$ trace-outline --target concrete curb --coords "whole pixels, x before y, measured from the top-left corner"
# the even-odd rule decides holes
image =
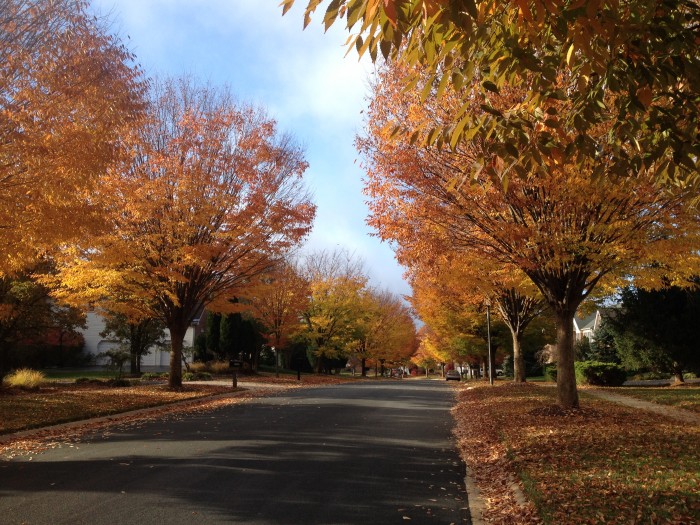
[[[466,467],[465,484],[467,494],[466,523],[469,525],[485,525],[486,523],[483,518],[483,514],[486,508],[486,504],[481,496],[480,492],[471,475],[468,467]]]

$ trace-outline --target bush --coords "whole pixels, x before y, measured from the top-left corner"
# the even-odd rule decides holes
[[[8,386],[29,389],[36,389],[45,381],[45,377],[42,372],[26,368],[25,368],[14,371],[3,380]]]
[[[141,379],[146,380],[166,380],[170,377],[168,373],[158,373],[148,372],[141,375]]]
[[[208,367],[211,373],[216,374],[230,374],[231,370],[228,361],[214,361],[208,363]]]
[[[198,361],[199,362],[194,362],[189,364],[189,371],[194,373],[205,372],[209,371],[208,365],[209,364],[204,362]]]
[[[75,383],[78,384],[102,384],[103,382],[102,380],[95,378],[84,377],[80,377],[75,379]]]
[[[547,364],[543,366],[543,375],[546,381],[550,381],[555,382],[557,381],[557,369],[555,364]]]
[[[110,379],[105,383],[112,387],[127,387],[132,386],[132,382],[129,380],[120,378],[116,378],[114,379]]]
[[[602,386],[620,386],[626,381],[626,374],[623,368],[617,364],[592,361],[575,362],[575,367],[576,379],[578,383],[583,384]]]
[[[207,381],[212,380],[212,375],[207,372],[186,372],[182,374],[182,379],[185,381]]]

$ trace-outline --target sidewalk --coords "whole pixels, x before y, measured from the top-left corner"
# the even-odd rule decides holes
[[[637,409],[649,411],[687,423],[700,425],[700,414],[690,411],[670,406],[662,405],[652,402],[596,388],[590,388],[581,391],[587,394],[619,404]]]

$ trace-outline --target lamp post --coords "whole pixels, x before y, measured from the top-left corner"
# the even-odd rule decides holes
[[[486,298],[485,304],[486,308],[487,326],[487,337],[488,359],[488,370],[490,386],[494,384],[494,379],[492,361],[492,350],[491,346],[490,325],[490,309],[491,303],[489,298]]]
[[[274,355],[275,363],[275,376],[279,378],[279,361],[278,352],[275,346],[272,346],[271,349]]]

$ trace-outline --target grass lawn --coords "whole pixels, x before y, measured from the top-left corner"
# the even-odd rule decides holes
[[[492,523],[536,523],[559,524],[700,523],[700,427],[681,423],[646,412],[587,397],[582,399],[582,410],[565,412],[556,408],[555,388],[530,384],[523,386],[504,384],[492,387],[480,383],[460,386],[454,412],[456,423],[455,432],[463,455],[487,503],[486,519]],[[520,501],[506,489],[514,479],[520,480],[526,496],[526,502]]]
[[[230,387],[210,385],[189,385],[180,391],[169,391],[165,385],[156,385],[124,387],[111,387],[106,384],[47,384],[36,391],[26,391],[18,389],[0,388],[0,434],[4,434],[66,422],[81,420],[92,417],[109,415],[136,409],[167,404],[179,401],[210,396],[217,393],[230,392]]]
[[[700,413],[700,384],[694,384],[690,385],[665,387],[646,387],[642,388],[628,387],[613,388],[609,389],[614,392],[622,395],[626,395],[644,400],[653,402],[664,405],[668,405]]]

